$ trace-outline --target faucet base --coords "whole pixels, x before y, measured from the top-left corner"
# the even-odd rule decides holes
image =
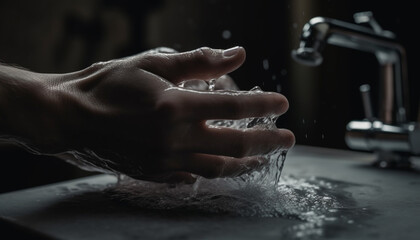
[[[413,165],[410,159],[410,155],[408,154],[395,153],[393,152],[379,151],[381,152],[377,152],[377,154],[378,158],[372,163],[372,166],[379,168],[386,169],[391,169],[408,170],[412,169]]]

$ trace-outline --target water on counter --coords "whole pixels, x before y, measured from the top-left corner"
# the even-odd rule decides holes
[[[289,239],[301,239],[319,237],[336,234],[342,229],[348,227],[359,227],[363,225],[363,221],[372,215],[372,210],[365,206],[358,206],[346,188],[353,187],[352,184],[314,177],[310,178],[300,178],[290,175],[283,175],[280,180],[275,186],[260,182],[253,182],[236,179],[221,178],[212,180],[201,178],[193,185],[171,185],[145,182],[123,177],[117,185],[106,189],[106,195],[111,198],[128,206],[143,209],[170,212],[181,212],[186,215],[195,214],[206,216],[212,215],[238,217],[277,218],[283,218],[296,221],[293,225],[282,230],[283,235]]]

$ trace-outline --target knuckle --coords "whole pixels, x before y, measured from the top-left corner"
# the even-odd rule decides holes
[[[213,50],[207,47],[203,47],[198,49],[193,52],[193,56],[195,61],[201,64],[207,64],[211,63],[211,58],[209,58],[215,54]]]
[[[198,48],[197,51],[197,52],[203,54],[201,55],[205,55],[212,54],[214,52],[211,48],[207,47],[200,47],[202,48]]]
[[[92,64],[89,68],[92,71],[99,71],[111,68],[115,66],[116,65],[115,62],[117,61],[113,60],[108,60],[110,61],[103,61],[97,62]]]
[[[140,65],[142,65],[147,66],[152,64],[156,64],[160,62],[160,57],[154,52],[148,52],[141,57],[140,61]]]

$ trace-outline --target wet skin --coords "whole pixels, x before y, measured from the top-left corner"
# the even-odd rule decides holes
[[[0,96],[7,100],[0,104],[0,112],[7,112],[7,118],[0,118],[0,131],[43,154],[55,154],[73,161],[76,155],[67,153],[89,151],[100,159],[105,159],[108,168],[138,179],[162,182],[194,182],[194,175],[199,175],[209,178],[235,176],[255,169],[266,161],[261,155],[279,148],[287,149],[293,146],[295,141],[293,133],[285,129],[249,129],[243,130],[209,127],[204,123],[210,119],[236,119],[283,114],[288,108],[288,101],[282,94],[270,92],[256,92],[233,90],[218,90],[210,92],[200,87],[203,81],[218,79],[216,87],[222,89],[233,85],[231,79],[225,75],[239,67],[245,61],[245,50],[241,47],[224,50],[202,48],[187,52],[178,53],[168,48],[155,49],[126,58],[97,63],[81,71],[63,74],[42,74],[4,66],[0,68],[0,83],[8,79],[9,84],[0,85]],[[91,161],[92,165],[97,165],[97,161]]]

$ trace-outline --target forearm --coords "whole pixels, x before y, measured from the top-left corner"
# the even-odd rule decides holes
[[[34,140],[32,136],[43,136],[42,132],[42,128],[46,123],[42,116],[42,112],[45,111],[49,96],[46,90],[47,86],[43,81],[42,74],[37,73],[9,66],[0,65],[0,138],[12,140],[13,139],[17,139],[26,141],[30,143]]]

